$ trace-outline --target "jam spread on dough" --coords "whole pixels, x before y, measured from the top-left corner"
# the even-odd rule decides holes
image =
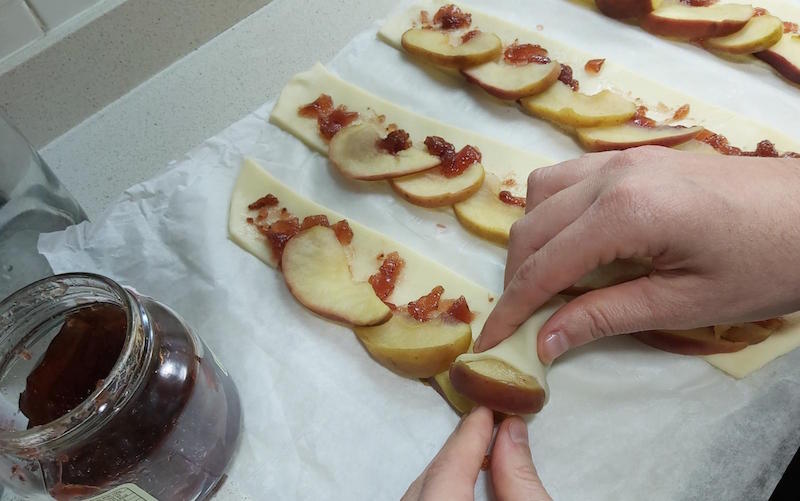
[[[559,75],[558,80],[567,85],[574,91],[579,91],[579,81],[573,78],[573,69],[568,65],[561,63],[561,71]]]
[[[513,196],[511,192],[507,190],[503,190],[499,192],[498,199],[499,197],[500,201],[508,205],[523,207],[523,209],[526,205],[526,198]]]
[[[248,209],[253,210],[257,210],[268,207],[273,207],[278,205],[279,201],[275,196],[271,194],[267,194],[254,202],[248,205]]]
[[[604,57],[599,59],[592,59],[587,61],[584,68],[587,73],[598,74],[601,70],[605,61]]]
[[[347,221],[343,219],[339,221],[330,227],[334,232],[339,242],[343,245],[348,245],[352,242],[353,234],[352,230]]]
[[[393,155],[397,155],[401,151],[408,149],[412,146],[412,143],[407,132],[402,129],[395,129],[388,133],[388,134],[385,138],[377,140],[376,145],[380,149],[385,151]]]
[[[772,142],[766,139],[759,142],[754,151],[745,151],[737,147],[731,145],[725,136],[708,130],[703,130],[695,139],[701,141],[711,146],[720,153],[724,155],[735,156],[760,157],[768,157],[775,158],[779,157],[788,158],[800,158],[800,154],[793,152],[786,152],[782,154],[779,153]]]
[[[441,162],[440,166],[442,174],[446,177],[450,178],[455,177],[461,174],[474,163],[480,162],[482,158],[480,151],[476,148],[470,145],[465,145],[457,154],[453,145],[439,136],[427,136],[424,142],[429,153],[439,157]]]
[[[476,29],[477,30],[471,30],[461,36],[461,40],[462,44],[466,43],[473,39],[476,36],[481,33],[481,31]]]
[[[690,109],[690,105],[688,104],[684,104],[675,111],[673,115],[673,120],[681,120],[688,116]]]
[[[631,121],[634,124],[641,127],[654,128],[657,124],[654,120],[646,116],[648,109],[646,106],[638,106],[635,114]]]
[[[385,300],[390,296],[394,289],[397,278],[406,263],[404,261],[397,252],[392,252],[385,256],[381,265],[376,273],[370,276],[368,280],[376,294],[381,300]]]
[[[531,63],[542,64],[546,64],[552,62],[548,55],[548,51],[541,46],[527,43],[522,45],[515,41],[504,50],[504,59],[507,63],[517,65],[523,65]]]
[[[438,25],[445,30],[452,30],[469,27],[471,23],[471,14],[465,13],[459,8],[452,4],[448,4],[441,7],[435,14],[433,19],[433,23]]]
[[[301,107],[297,110],[299,115],[307,118],[316,118],[320,135],[328,141],[340,130],[355,121],[360,115],[356,112],[350,111],[343,105],[334,108],[332,98],[326,94],[321,94],[316,100]]]

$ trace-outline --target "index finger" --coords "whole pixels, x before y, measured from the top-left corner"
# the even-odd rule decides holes
[[[528,179],[526,202],[526,213],[532,210],[546,199],[567,188],[585,179],[592,174],[599,171],[608,164],[609,160],[616,155],[619,151],[609,151],[605,152],[584,154],[580,157],[537,169],[531,172]]]

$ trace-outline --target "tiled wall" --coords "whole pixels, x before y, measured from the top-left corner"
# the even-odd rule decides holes
[[[41,37],[49,31],[102,0],[0,0],[0,60]]]

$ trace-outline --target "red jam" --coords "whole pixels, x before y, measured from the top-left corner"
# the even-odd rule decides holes
[[[687,117],[690,111],[690,105],[688,104],[684,104],[675,111],[673,115],[673,120],[681,120]]]
[[[498,199],[499,197],[500,201],[506,204],[513,206],[526,207],[526,198],[513,196],[510,191],[503,190],[499,192]]]
[[[461,40],[462,44],[469,42],[471,40],[479,34],[482,32],[479,30],[471,30],[461,36]]]
[[[284,247],[289,240],[300,232],[300,224],[297,217],[293,217],[286,219],[281,219],[266,227],[259,226],[258,229],[267,239],[269,245],[276,260],[280,261]]]
[[[349,245],[352,241],[353,236],[353,232],[347,220],[341,220],[334,224],[335,225],[330,226],[333,230],[339,242],[343,245]]]
[[[558,80],[567,85],[574,91],[579,91],[579,81],[575,80],[573,76],[573,71],[570,66],[565,64],[561,64],[561,71],[559,75]]]
[[[257,210],[268,207],[272,207],[277,206],[279,202],[278,198],[271,194],[267,194],[254,202],[248,205],[248,209],[253,210]]]
[[[330,96],[322,93],[316,100],[303,106],[298,109],[298,114],[304,117],[317,119],[319,131],[322,137],[329,141],[339,130],[355,121],[360,115],[356,112],[350,112],[343,104],[333,109],[333,102]]]
[[[412,145],[410,138],[408,133],[402,129],[397,129],[390,132],[385,138],[377,140],[376,145],[379,149],[383,150],[393,155],[397,155],[401,151],[409,149]]]
[[[604,57],[599,59],[592,59],[587,61],[584,68],[587,73],[596,74],[600,72],[605,61]]]
[[[452,302],[443,315],[445,319],[451,319],[465,323],[471,323],[474,317],[473,313],[470,310],[466,300],[463,295]]]
[[[480,151],[475,147],[468,145],[464,146],[457,154],[453,145],[442,138],[438,136],[428,136],[425,140],[425,144],[429,153],[439,157],[441,161],[440,167],[442,174],[446,177],[451,178],[460,175],[470,166],[474,163],[480,162],[482,157]]]
[[[548,51],[544,48],[538,45],[530,44],[520,44],[516,41],[507,47],[504,52],[504,59],[507,63],[517,65],[523,65],[531,63],[542,64],[546,64],[552,62],[548,55]]]
[[[754,151],[745,151],[737,147],[730,145],[728,139],[723,135],[714,133],[708,130],[703,130],[695,139],[701,141],[711,146],[720,153],[724,155],[735,156],[758,157],[766,157],[775,158],[779,157],[788,158],[800,158],[800,154],[793,152],[786,152],[782,154],[779,153],[772,142],[766,139],[759,142]]]
[[[420,13],[420,22],[423,26],[430,25],[430,16],[428,11],[426,10],[421,10]]]
[[[439,302],[444,290],[443,286],[436,286],[430,293],[419,298],[418,300],[409,302],[407,306],[408,313],[414,318],[420,322],[424,322],[432,318],[434,313],[438,312]]]
[[[442,29],[447,30],[452,30],[469,27],[471,23],[471,14],[465,13],[459,8],[451,3],[440,8],[435,14],[433,19],[433,23],[441,26]]]
[[[784,33],[798,33],[800,30],[800,28],[797,23],[791,22],[785,22],[783,23],[784,27]]]
[[[637,106],[636,112],[634,116],[630,121],[637,126],[651,128],[656,127],[656,121],[646,116],[648,110],[646,106]]]
[[[767,15],[768,11],[764,8],[760,7],[754,7],[753,10],[753,17],[757,17]]]
[[[301,225],[300,230],[305,230],[315,226],[319,226],[328,227],[329,223],[327,216],[323,215],[311,215],[304,218]]]
[[[392,252],[384,258],[382,263],[377,272],[370,276],[368,280],[376,294],[382,300],[387,299],[392,293],[394,289],[396,281],[405,264],[404,260],[401,258],[397,252]]]

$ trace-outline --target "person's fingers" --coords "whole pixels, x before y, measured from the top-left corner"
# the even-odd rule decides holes
[[[679,276],[664,277],[656,274],[613,286],[589,292],[580,296],[558,310],[545,324],[540,331],[538,339],[538,350],[541,361],[547,365],[566,351],[602,337],[658,329],[670,328],[675,329],[685,327],[679,320],[685,318],[695,318],[702,313],[693,311],[696,307],[681,298],[688,297],[688,290],[697,286],[690,277]]]
[[[583,180],[590,175],[600,170],[619,152],[614,151],[586,154],[576,159],[569,160],[547,167],[540,168],[531,172],[528,179],[526,202],[526,213],[531,211],[543,201],[564,189]]]
[[[505,419],[499,426],[492,451],[490,467],[492,483],[497,501],[525,500],[532,501],[550,501],[550,498],[540,480],[533,463],[529,446],[527,428],[525,422],[517,416]]]
[[[403,499],[428,499],[432,500],[445,499],[472,499],[474,494],[474,486],[492,437],[493,425],[493,413],[486,407],[477,407],[462,421],[420,477],[417,498],[407,497],[415,487],[413,483]]]
[[[589,178],[562,190],[541,203],[537,207],[514,223],[511,228],[507,254],[504,283],[507,286],[519,267],[530,255],[538,250],[567,226],[578,218],[595,200],[600,189],[598,184]]]
[[[580,217],[523,262],[519,267],[487,319],[473,348],[475,352],[485,351],[508,337],[543,304],[556,294],[573,284],[588,272],[617,258],[643,254],[648,248],[644,243],[645,233],[625,215],[612,215],[614,210],[606,201],[602,204],[595,203]]]

